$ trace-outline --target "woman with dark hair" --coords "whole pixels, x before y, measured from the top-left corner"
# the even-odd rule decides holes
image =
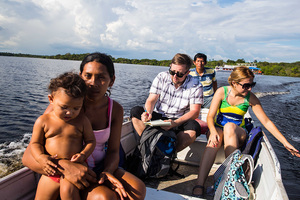
[[[68,160],[58,160],[58,166],[57,170],[64,175],[67,180],[75,185],[82,190],[81,195],[83,199],[145,199],[146,189],[144,183],[139,179],[133,175],[118,167],[119,161],[119,151],[122,125],[123,121],[123,107],[115,101],[109,98],[110,93],[109,88],[113,86],[115,79],[115,74],[114,65],[110,57],[105,54],[95,52],[88,55],[84,58],[80,66],[80,75],[87,85],[87,93],[82,110],[91,122],[97,144],[95,150],[87,160],[88,165],[91,170],[84,166],[77,163],[72,163]],[[24,165],[36,172],[43,174],[41,166],[33,160],[30,150],[30,144],[25,152],[22,160]],[[45,112],[48,112],[52,109],[50,105]],[[57,171],[53,169],[53,174]]]

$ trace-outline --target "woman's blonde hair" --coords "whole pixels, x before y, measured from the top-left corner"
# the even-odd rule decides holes
[[[235,67],[230,75],[228,79],[228,83],[233,87],[232,82],[236,82],[237,83],[244,79],[249,78],[254,78],[254,74],[253,73],[248,67],[244,66],[239,66],[241,67]]]

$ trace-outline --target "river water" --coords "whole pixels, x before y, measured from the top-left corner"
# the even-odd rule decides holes
[[[37,117],[41,115],[48,105],[47,88],[50,79],[61,73],[68,71],[79,72],[80,61],[71,61],[0,56],[0,162],[0,178],[8,172],[14,171],[21,166],[21,157],[30,140],[32,127]],[[252,91],[259,97],[264,109],[269,117],[277,126],[290,143],[300,150],[300,138],[299,133],[300,127],[299,123],[300,119],[300,78],[257,75],[254,80],[258,83]],[[136,105],[143,105],[148,95],[148,91],[154,78],[159,72],[168,70],[166,67],[121,64],[116,63],[116,81],[111,91],[112,93],[111,97],[120,103],[124,108],[124,115],[128,117],[130,108]],[[300,183],[300,159],[291,156],[285,148],[270,134],[265,130],[266,133],[279,159],[281,166],[283,182],[290,199],[299,199],[300,197],[298,190]],[[227,80],[230,72],[217,72],[218,86],[228,85]],[[261,125],[252,113],[253,119]]]

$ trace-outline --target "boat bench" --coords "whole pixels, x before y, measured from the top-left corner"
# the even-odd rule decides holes
[[[195,142],[177,154],[177,161],[194,165],[198,166],[205,148],[207,142],[206,135],[202,134],[196,138]],[[133,131],[132,123],[129,121],[123,124],[123,126],[121,136],[121,143],[125,153],[127,155],[131,154],[134,150],[137,145],[136,139],[134,134]],[[215,160],[215,163],[222,163],[225,157],[224,150],[225,149],[221,148],[220,149]]]

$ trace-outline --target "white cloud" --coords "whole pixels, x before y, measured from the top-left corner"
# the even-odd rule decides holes
[[[226,1],[226,4],[219,4],[217,0],[199,0],[189,1],[171,0],[159,1],[155,0],[151,1],[142,0],[138,1],[128,0],[101,1],[85,0],[27,0],[23,1],[10,1],[0,2],[0,51],[16,52],[51,55],[61,53],[82,53],[96,51],[103,51],[116,57],[162,59],[171,59],[175,53],[180,52],[187,53],[192,56],[199,51],[207,54],[209,59],[222,60],[243,58],[250,61],[256,60],[279,61],[291,62],[300,60],[299,56],[300,48],[300,18],[297,9],[300,5],[299,0],[289,0],[284,2],[277,0],[252,0]]]

